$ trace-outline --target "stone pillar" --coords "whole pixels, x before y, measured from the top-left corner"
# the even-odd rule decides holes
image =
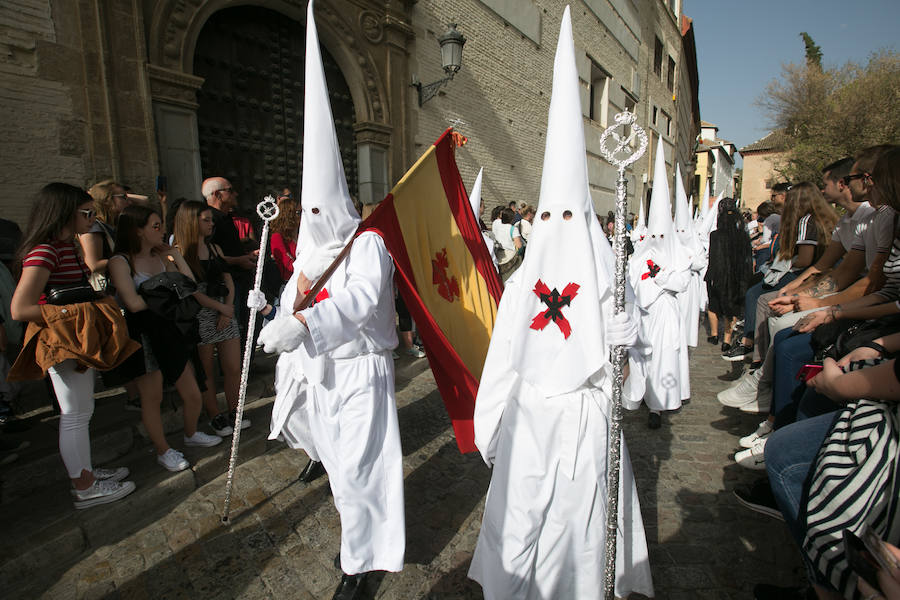
[[[386,125],[372,122],[363,122],[355,125],[356,142],[358,155],[358,168],[359,200],[364,205],[373,205],[379,203],[387,194],[390,190],[389,167],[389,157],[392,149],[391,142],[392,127]]]
[[[386,8],[384,27],[385,36],[384,41],[387,52],[387,62],[385,70],[385,82],[388,99],[388,113],[386,117],[387,122],[391,123],[395,132],[390,150],[390,181],[394,183],[399,181],[417,157],[410,156],[415,143],[410,120],[412,111],[409,105],[409,88],[410,80],[408,70],[409,41],[415,36],[403,7],[396,2],[389,2]]]
[[[204,83],[202,78],[150,64],[148,69],[153,101],[153,110],[156,127],[159,156],[160,175],[167,176],[169,198],[185,197],[189,199],[199,199],[202,179],[197,121],[197,108],[196,93]]]

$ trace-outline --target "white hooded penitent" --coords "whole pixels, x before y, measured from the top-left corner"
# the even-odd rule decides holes
[[[481,193],[483,182],[483,168],[481,168],[473,185],[472,190],[469,196],[470,205],[471,205],[476,222],[480,222]],[[494,239],[486,232],[482,230],[482,236],[495,268],[497,268],[497,261],[494,249]]]
[[[555,62],[540,194],[536,217],[523,264],[510,278],[500,304],[477,396],[474,419],[476,446],[493,470],[482,526],[468,575],[483,585],[485,598],[594,598],[602,595],[607,493],[606,486],[611,369],[603,319],[612,317],[611,251],[593,212],[588,183],[581,103],[570,12],[567,7],[563,15]],[[615,595],[626,598],[632,591],[653,596],[645,537],[628,454],[622,442]]]

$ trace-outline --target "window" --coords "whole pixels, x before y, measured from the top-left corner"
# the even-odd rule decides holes
[[[635,114],[637,101],[629,92],[622,88],[622,90],[625,94],[624,99],[624,109],[630,113]],[[631,136],[632,131],[632,127],[630,124],[624,127],[623,134],[625,139]],[[634,147],[634,141],[632,141],[632,147]]]
[[[660,129],[665,132],[666,137],[672,135],[671,129],[672,121],[670,116],[665,111],[661,111],[662,115],[662,121]]]
[[[670,55],[668,58],[667,81],[667,86],[669,91],[674,93],[675,85],[675,68],[676,64],[674,59]]]
[[[609,84],[611,78],[609,74],[595,62],[591,59],[591,76],[589,94],[589,118],[594,121],[598,121],[603,127],[607,127]]]
[[[654,61],[654,72],[658,77],[662,77],[662,68],[663,46],[662,41],[657,37],[655,38]]]
[[[658,123],[658,107],[654,106],[652,108],[652,123],[655,127]]]

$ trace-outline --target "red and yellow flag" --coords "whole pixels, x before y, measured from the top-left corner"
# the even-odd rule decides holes
[[[395,263],[398,290],[416,323],[439,390],[453,425],[459,449],[463,453],[475,451],[473,424],[475,398],[494,323],[502,289],[502,285],[491,260],[455,162],[452,129],[447,129],[397,184],[385,199],[361,225],[360,231],[373,231],[380,234]]]

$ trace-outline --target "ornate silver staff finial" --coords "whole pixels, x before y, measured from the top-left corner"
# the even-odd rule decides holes
[[[232,446],[227,474],[222,523],[228,522],[233,484],[240,439],[241,426],[248,382],[248,376],[254,340],[255,325],[257,314],[257,310],[250,310],[247,339],[245,344],[240,383],[238,403],[233,433]],[[260,288],[264,262],[267,252],[269,223],[279,215],[280,210],[276,200],[272,195],[268,195],[256,206],[256,212],[263,222],[263,226],[260,238],[260,246],[258,255],[253,289],[258,292]]]
[[[615,224],[613,249],[615,254],[615,313],[623,312],[625,302],[625,237],[626,185],[625,170],[645,153],[648,143],[647,133],[636,123],[636,116],[627,110],[614,116],[615,123],[604,131],[600,139],[600,150],[607,161],[617,168]],[[612,419],[610,425],[608,456],[606,549],[604,581],[604,596],[606,600],[613,600],[615,585],[616,546],[618,515],[619,477],[621,458],[621,430],[622,408],[621,401],[626,350],[624,346],[616,346],[613,351]],[[618,127],[631,128],[629,135],[615,133]],[[611,137],[617,144],[611,150],[606,144]],[[636,138],[638,145],[636,149],[631,148]]]
[[[276,200],[272,195],[268,195],[256,206],[256,211],[258,215],[264,222],[264,227],[271,221],[275,219],[280,214],[280,209]]]

